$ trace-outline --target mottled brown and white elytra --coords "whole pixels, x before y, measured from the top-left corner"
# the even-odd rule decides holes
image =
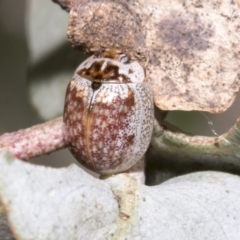
[[[153,97],[151,88],[143,81],[145,77],[144,70],[138,62],[130,60],[129,56],[119,56],[119,61],[108,58],[97,58],[94,56],[89,58],[78,67],[67,89],[64,113],[64,120],[66,127],[69,140],[69,149],[79,162],[91,169],[101,174],[110,174],[124,171],[128,169],[138,161],[145,153],[149,145],[152,134],[153,124]]]

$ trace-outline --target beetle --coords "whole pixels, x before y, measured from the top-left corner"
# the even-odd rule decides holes
[[[67,88],[64,111],[64,120],[66,127],[69,143],[69,149],[78,161],[90,169],[101,174],[112,174],[124,171],[128,169],[141,159],[148,147],[152,136],[154,113],[153,94],[149,85],[144,82],[145,76],[144,70],[138,62],[131,59],[128,55],[122,54],[118,54],[114,57],[107,54],[97,54],[84,61],[77,69]]]

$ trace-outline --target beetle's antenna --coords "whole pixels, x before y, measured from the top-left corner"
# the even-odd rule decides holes
[[[222,136],[218,134],[216,130],[215,130],[213,126],[213,122],[211,120],[205,113],[201,112],[201,113],[205,118],[206,119],[211,131],[215,136],[219,137],[229,144],[231,144],[231,142]]]

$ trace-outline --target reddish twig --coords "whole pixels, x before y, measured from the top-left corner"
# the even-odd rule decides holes
[[[68,143],[66,135],[65,128],[62,117],[60,117],[50,121],[25,129],[10,133],[6,133],[0,136],[0,151],[7,150],[18,158],[24,160],[49,153],[62,148],[66,147]]]

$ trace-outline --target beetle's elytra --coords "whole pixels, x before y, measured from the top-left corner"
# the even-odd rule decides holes
[[[91,169],[102,174],[110,174],[120,172],[126,170],[136,163],[142,157],[146,151],[150,142],[153,126],[153,97],[151,88],[143,81],[145,76],[144,71],[140,64],[135,61],[130,61],[129,57],[121,55],[118,61],[108,58],[102,58],[90,57],[78,67],[67,89],[64,113],[64,119],[69,140],[69,149],[79,162]]]

